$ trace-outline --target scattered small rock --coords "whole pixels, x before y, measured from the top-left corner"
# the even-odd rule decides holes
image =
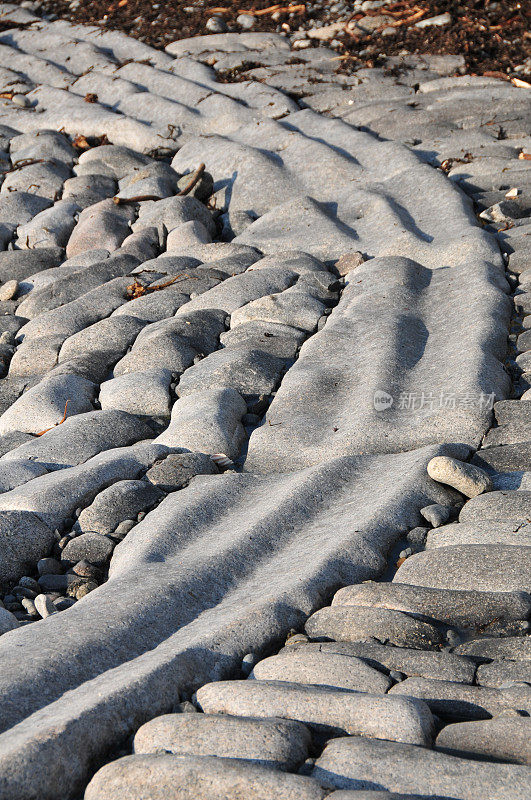
[[[212,195],[214,183],[212,175],[208,172],[203,172],[197,182],[187,195],[188,196],[193,197],[200,201],[205,201]],[[192,176],[191,173],[182,176],[177,183],[177,187],[179,191],[183,191],[190,184]]]
[[[428,532],[428,528],[419,526],[411,530],[406,536],[407,541],[412,547],[416,548],[420,548],[424,547],[426,540]]]
[[[71,607],[75,604],[76,600],[72,597],[63,597],[61,596],[54,600],[54,604],[57,611],[63,611]]]
[[[451,486],[467,497],[472,498],[492,489],[492,482],[488,474],[480,468],[462,461],[446,456],[438,456],[430,460],[427,466],[428,475],[435,481]]]
[[[440,15],[435,16],[427,19],[418,21],[414,26],[420,29],[433,26],[442,26],[448,24],[452,22],[452,16],[447,12]]]
[[[125,538],[125,537],[133,527],[137,524],[137,520],[130,519],[126,519],[121,522],[116,528],[112,535],[113,537],[121,539]]]
[[[205,26],[208,31],[212,33],[225,33],[228,29],[227,25],[222,17],[218,16],[213,16],[208,19]]]
[[[77,562],[84,559],[92,563],[96,564],[105,562],[110,556],[114,547],[114,543],[108,537],[98,533],[87,532],[71,540],[63,550],[61,558],[65,560]]]
[[[70,595],[74,597],[78,600],[85,596],[93,590],[98,588],[98,584],[94,581],[85,581],[78,585],[73,586],[68,590]]]
[[[295,633],[287,638],[285,643],[287,647],[289,645],[294,645],[307,642],[309,641],[309,637],[304,634],[300,633]]]
[[[71,571],[71,573],[84,578],[98,578],[101,573],[99,569],[95,566],[84,559],[83,559],[74,565]]]
[[[54,558],[48,557],[39,560],[37,564],[37,569],[39,576],[50,574],[58,575],[63,573],[63,567],[59,561]]]
[[[405,674],[399,671],[393,670],[392,669],[389,673],[389,677],[396,682],[400,682],[404,680],[406,678]]]
[[[38,616],[39,614],[32,599],[26,598],[21,599],[21,604],[28,615],[32,616]]]
[[[40,590],[38,586],[37,587],[38,591],[33,590],[23,586],[18,585],[13,588],[13,593],[18,599],[23,598],[27,598],[32,599],[38,594]]]
[[[19,579],[19,586],[23,587],[37,593],[37,594],[41,591],[38,582],[34,579],[30,577],[25,576]]]
[[[31,101],[25,95],[21,94],[15,94],[12,98],[12,103],[17,106],[21,108],[26,108],[31,106]]]
[[[317,39],[321,41],[325,41],[332,40],[337,34],[337,33],[345,28],[345,22],[335,22],[328,25],[318,27],[308,31],[307,36],[313,39]]]
[[[52,599],[48,595],[44,594],[38,594],[34,601],[34,605],[38,613],[43,619],[57,612],[58,610]]]
[[[241,670],[244,675],[247,676],[250,674],[253,668],[257,661],[255,654],[249,653],[244,656],[242,660]]]
[[[300,50],[309,48],[313,45],[309,39],[299,39],[297,40],[292,42],[292,49],[296,50]]]
[[[361,265],[365,261],[363,254],[356,250],[355,252],[343,254],[338,260],[335,265],[335,267],[340,276],[343,276]]]
[[[432,504],[421,509],[420,514],[431,524],[434,529],[446,523],[450,519],[451,511],[449,507],[438,504]]]
[[[8,301],[14,298],[18,290],[19,285],[17,280],[7,280],[0,288],[0,301]]]
[[[236,19],[236,23],[244,30],[250,30],[254,27],[255,23],[255,19],[254,15],[244,13],[239,15]]]

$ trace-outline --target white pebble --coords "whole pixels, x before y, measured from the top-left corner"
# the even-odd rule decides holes
[[[53,614],[58,613],[58,611],[50,597],[45,594],[39,594],[33,601],[36,610],[40,615],[43,619]]]
[[[236,18],[236,22],[243,30],[249,30],[253,28],[255,23],[255,17],[250,14],[241,14]]]
[[[435,481],[448,485],[470,498],[475,497],[484,492],[492,490],[492,481],[486,472],[478,467],[447,456],[439,456],[430,460],[427,466],[428,475]]]
[[[31,101],[26,96],[22,94],[15,94],[12,98],[12,103],[17,106],[22,108],[26,108],[31,105]]]
[[[0,301],[6,301],[10,300],[14,297],[18,290],[18,281],[14,280],[9,280],[0,287]]]

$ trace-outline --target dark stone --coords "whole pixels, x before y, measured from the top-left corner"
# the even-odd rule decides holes
[[[214,474],[218,472],[217,467],[208,455],[200,453],[179,453],[168,455],[164,460],[157,463],[146,472],[146,479],[167,493],[183,488],[196,474]]]
[[[531,442],[523,442],[525,443],[508,444],[490,447],[479,451],[472,459],[472,463],[490,472],[501,472],[524,471],[531,470]]]

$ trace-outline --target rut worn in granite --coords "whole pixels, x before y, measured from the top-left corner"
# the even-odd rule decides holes
[[[399,534],[418,523],[418,509],[430,502],[446,502],[448,493],[427,478],[426,463],[437,453],[457,454],[459,448],[429,448],[404,454],[342,458],[305,470],[273,476],[229,475],[196,477],[188,488],[170,495],[133,530],[114,552],[109,581],[66,612],[4,636],[0,641],[4,669],[2,690],[10,700],[3,704],[0,742],[1,788],[8,796],[23,784],[27,795],[43,790],[42,770],[34,768],[41,756],[50,776],[49,796],[53,798],[57,785],[78,785],[94,757],[116,739],[156,714],[169,710],[180,692],[229,675],[246,652],[259,650],[301,624],[321,603],[323,590],[371,577],[385,566],[384,554]],[[32,650],[34,657],[21,665],[15,643]],[[81,735],[86,735],[86,743],[73,762],[69,752]],[[375,484],[379,486],[378,508],[373,505]]]
[[[475,276],[473,264],[432,271],[406,258],[372,258],[352,272],[341,300],[325,327],[302,347],[299,359],[286,376],[266,416],[266,423],[251,435],[246,470],[285,470],[288,464],[302,466],[324,460],[332,454],[355,452],[391,452],[410,449],[435,441],[462,441],[477,446],[481,432],[487,428],[490,414],[486,402],[449,409],[439,404],[438,398],[458,394],[481,398],[492,392],[505,393],[508,379],[496,357],[486,356],[484,341],[490,340],[493,354],[501,358],[505,348],[504,332],[511,306],[500,287],[500,274],[494,267],[481,266]],[[423,395],[427,399],[423,408],[419,407]]]
[[[441,652],[447,631],[416,615],[422,594],[396,590],[388,607],[342,606],[319,612],[337,588],[382,574],[392,545],[424,521],[419,510],[436,503],[453,509],[460,495],[428,477],[426,464],[437,455],[466,460],[491,425],[493,401],[507,398],[511,382],[503,364],[512,306],[498,243],[477,221],[472,202],[458,186],[499,204],[500,172],[511,185],[523,177],[516,143],[482,126],[482,108],[497,118],[509,103],[523,117],[521,95],[507,84],[441,84],[435,71],[413,67],[403,86],[389,85],[377,69],[375,84],[331,78],[326,49],[301,59],[307,72],[289,61],[291,52],[284,37],[257,34],[215,39],[223,52],[213,68],[201,62],[213,41],[158,51],[116,32],[37,18],[23,8],[2,6],[1,59],[24,101],[0,97],[2,183],[0,187],[0,277],[3,281],[0,400],[0,527],[6,546],[0,554],[1,583],[22,623],[8,619],[0,641],[2,704],[0,719],[0,794],[8,800],[63,800],[78,795],[109,751],[155,715],[168,713],[202,685],[238,675],[243,656],[269,650],[309,619],[307,631],[332,639],[331,618],[339,614],[347,642],[317,644],[319,654],[334,652],[338,687],[331,690],[322,674],[324,657],[285,665],[308,692],[346,694],[355,708],[356,686],[391,696],[357,704],[369,711],[351,730],[430,744],[432,716],[424,702],[399,698],[397,671],[432,682],[458,681],[462,692],[474,689],[475,663],[464,654]],[[431,782],[431,771],[462,760],[404,744],[351,739],[324,752],[309,779],[231,759],[233,752],[135,755],[109,764],[91,781],[86,800],[131,796],[176,797],[200,780],[202,799],[233,791],[322,799],[324,781],[327,759],[341,771],[343,749],[362,747],[382,754],[381,785],[399,792],[446,792],[450,784]],[[405,561],[394,584],[455,589],[453,604],[424,593],[445,622],[467,622],[462,603],[487,547],[479,543],[432,548]],[[501,577],[484,576],[486,625],[499,607],[516,641],[527,605],[513,539],[500,547],[495,566]],[[470,522],[506,520],[509,505],[520,521],[527,497],[493,493],[493,500],[478,498],[461,516]],[[217,83],[215,71],[250,57],[269,71],[238,83]],[[523,766],[503,765],[504,800],[517,797]],[[485,768],[460,797],[477,798],[485,785],[501,786],[499,774]],[[303,759],[306,746],[300,729],[298,749],[271,748],[271,760],[293,765]],[[450,165],[449,178],[429,164],[463,154],[465,146],[488,158]],[[409,750],[416,784],[396,771],[395,755]],[[286,95],[298,82],[306,86],[305,109]],[[189,196],[177,196],[203,162],[205,167]],[[371,718],[375,707],[394,710],[386,721]],[[439,577],[446,550],[450,550],[448,578]],[[362,659],[356,681],[341,676]],[[520,123],[507,121],[506,130],[517,138]],[[51,586],[64,585],[64,596],[52,599]],[[265,680],[258,665],[250,690]],[[399,648],[374,641],[385,633]],[[503,659],[503,646],[483,646]]]

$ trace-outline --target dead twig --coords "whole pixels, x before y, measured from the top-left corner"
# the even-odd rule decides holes
[[[177,282],[181,278],[199,279],[195,276],[191,276],[181,273],[164,283],[153,286],[145,286],[135,279],[133,283],[126,288],[126,292],[130,300],[132,300],[163,289]]]
[[[32,158],[28,158],[14,163],[14,165],[6,172],[14,172],[21,169],[31,165],[43,163],[51,163],[49,159],[42,158],[40,159]]]
[[[253,10],[239,9],[238,13],[256,16],[261,16],[278,12],[279,13],[302,13],[306,11],[306,4],[296,4],[285,6],[278,4],[263,9]]]
[[[205,163],[201,163],[195,171],[191,175],[189,183],[180,191],[177,194],[177,196],[184,196],[188,194],[196,185],[199,181],[203,174],[205,170]]]
[[[384,27],[399,27],[404,25],[408,25],[415,22],[419,20],[428,13],[427,9],[420,9],[412,15],[406,18],[395,21]]]
[[[50,430],[62,424],[66,419],[67,412],[67,408],[69,401],[68,399],[65,404],[64,413],[62,419],[54,425],[40,432],[35,434],[35,435],[39,437],[43,435]]]
[[[161,199],[159,195],[139,195],[128,198],[124,198],[117,196],[113,197],[114,204],[118,205],[122,205],[136,203],[150,200],[157,201]]]

